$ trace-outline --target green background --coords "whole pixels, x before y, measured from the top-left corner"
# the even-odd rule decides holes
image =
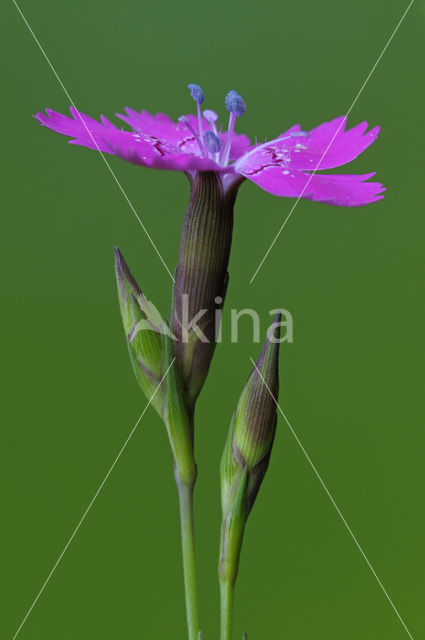
[[[271,308],[284,307],[294,316],[294,343],[281,347],[281,405],[415,639],[425,637],[425,622],[423,356],[423,89],[424,4],[416,1],[351,114],[351,126],[364,119],[383,128],[378,141],[346,171],[375,171],[388,188],[385,200],[364,208],[342,209],[302,200],[252,286],[248,281],[293,203],[245,183],[238,196],[223,343],[217,350],[209,378],[198,403],[197,454],[199,469],[196,504],[202,624],[206,640],[218,637],[218,593],[216,575],[219,517],[218,465],[231,414],[258,347],[245,318],[239,344],[229,344],[229,308],[254,307],[261,315],[264,336]],[[172,286],[168,275],[99,156],[37,126],[30,114],[47,106],[65,112],[69,102],[11,1],[1,7],[2,40],[2,263],[1,598],[1,637],[11,639],[146,403],[130,370],[117,304],[113,270],[113,245],[120,246],[144,291],[166,315]],[[307,129],[346,112],[408,3],[395,1],[321,2],[184,2],[22,0],[21,8],[79,109],[94,116],[114,114],[126,105],[178,116],[194,108],[185,85],[196,81],[204,87],[208,106],[224,113],[224,93],[235,87],[245,98],[248,112],[236,125],[253,137],[275,136],[297,121]],[[177,506],[168,442],[161,421],[150,408],[21,631],[22,640],[81,640],[129,638],[184,639],[185,631]],[[403,640],[407,635],[284,421],[280,419],[271,465],[248,526],[237,590],[235,638],[246,628],[250,639]],[[111,157],[111,165],[170,268],[174,268],[180,226],[188,197],[188,183],[183,175],[141,169]]]

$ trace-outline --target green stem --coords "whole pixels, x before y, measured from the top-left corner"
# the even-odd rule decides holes
[[[220,621],[220,640],[231,640],[232,634],[233,608],[233,603],[234,587],[233,583],[227,580],[220,580],[220,608],[221,612]]]
[[[177,484],[179,496],[181,527],[183,562],[187,623],[188,627],[188,636],[189,640],[197,640],[199,629],[198,599],[195,563],[194,540],[193,503],[193,485],[188,485],[181,482],[177,479]]]

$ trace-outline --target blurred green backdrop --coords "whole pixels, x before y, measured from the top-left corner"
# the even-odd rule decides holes
[[[350,125],[365,119],[383,127],[379,139],[348,171],[375,171],[388,188],[385,201],[361,209],[341,209],[302,200],[252,286],[248,281],[293,203],[244,184],[238,198],[227,310],[254,306],[263,318],[263,336],[270,310],[283,305],[294,316],[294,343],[281,348],[281,405],[416,640],[425,635],[423,366],[423,146],[420,142],[425,94],[419,71],[424,52],[424,4],[416,1],[351,114]],[[10,640],[146,403],[130,371],[116,299],[112,247],[119,244],[143,289],[165,315],[169,309],[170,279],[98,154],[68,145],[65,139],[38,126],[30,115],[46,106],[65,112],[69,102],[11,1],[2,3],[2,250],[2,419],[1,636]],[[94,116],[114,114],[126,105],[178,116],[194,107],[185,85],[198,81],[206,91],[208,106],[224,112],[224,93],[234,87],[244,96],[248,109],[237,129],[263,140],[298,122],[306,129],[346,112],[408,3],[393,1],[323,2],[176,2],[22,0],[21,8],[79,109]],[[184,639],[185,633],[176,497],[167,438],[158,417],[149,410],[21,631],[22,640],[82,640],[127,638]],[[249,523],[238,584],[235,639],[246,629],[250,639],[399,640],[408,636],[282,419],[269,471]],[[226,312],[223,338],[198,405],[197,453],[199,469],[196,505],[202,622],[206,640],[218,636],[216,572],[219,518],[218,463],[234,405],[259,345],[253,345],[247,319],[238,345],[230,345]],[[111,157],[111,165],[170,268],[175,264],[179,231],[189,192],[184,175],[143,170]]]

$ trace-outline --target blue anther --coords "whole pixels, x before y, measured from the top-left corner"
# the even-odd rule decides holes
[[[243,99],[235,90],[231,90],[227,95],[225,99],[225,105],[229,112],[233,113],[237,116],[242,116],[245,112],[246,107]]]
[[[217,113],[212,110],[204,110],[203,112],[203,116],[205,119],[206,120],[211,123],[215,122],[218,120],[218,116]]]
[[[221,147],[221,143],[219,138],[216,134],[211,131],[207,131],[204,136],[206,148],[212,153],[217,153],[219,152]]]
[[[188,87],[190,91],[192,97],[198,104],[202,104],[204,101],[204,93],[202,89],[199,85],[195,84],[189,84]]]

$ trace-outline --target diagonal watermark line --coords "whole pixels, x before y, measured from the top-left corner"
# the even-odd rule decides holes
[[[174,362],[176,358],[173,358],[162,378],[128,436],[101,483],[78,523],[43,584],[14,635],[12,640],[16,639],[22,628],[49,582],[52,576],[81,526],[110,475],[128,444],[143,417],[162,384]]]
[[[69,101],[76,111],[81,122],[91,139],[97,150],[100,154],[107,168],[130,208],[143,230],[162,263],[174,283],[175,279],[164,260],[153,240],[122,186],[104,154],[100,149],[91,132],[82,118],[74,102],[42,46],[19,6],[15,0],[12,1],[45,59]]]
[[[287,223],[314,176],[315,176],[335,139],[345,122],[343,120],[332,138],[305,185],[300,194],[293,205],[284,221],[251,278],[249,283],[252,284],[263,264],[274,246]],[[362,85],[345,115],[345,119],[347,119],[362,93],[374,72],[401,25],[415,0],[410,0],[409,4],[400,19],[390,37],[381,52]]]
[[[326,493],[336,511],[354,542],[390,604],[397,617],[411,640],[414,640],[413,637],[384,586],[357,539],[342,513],[306,450],[297,435],[268,385],[251,356],[251,362],[255,368],[271,396],[278,410],[284,419],[301,450],[319,481]]]

